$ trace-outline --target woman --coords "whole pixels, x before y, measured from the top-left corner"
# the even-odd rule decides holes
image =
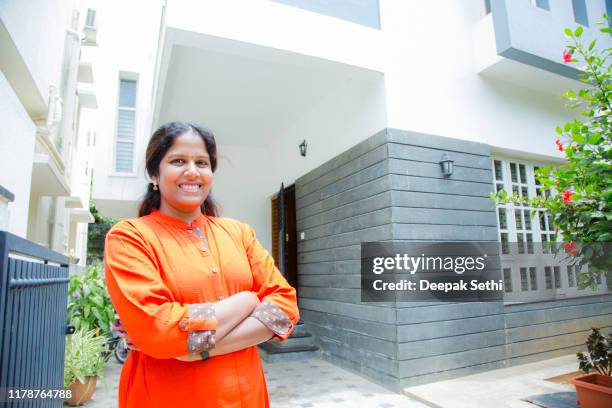
[[[139,212],[139,218],[119,222],[107,234],[105,248],[105,272],[109,293],[131,342],[135,345],[122,369],[119,390],[119,407],[269,407],[265,380],[256,345],[273,337],[285,341],[299,318],[295,292],[274,266],[274,261],[256,239],[252,228],[235,220],[217,217],[217,210],[209,193],[217,163],[216,143],[211,133],[195,125],[173,122],[163,126],[153,134],[146,151],[146,170],[152,180]]]

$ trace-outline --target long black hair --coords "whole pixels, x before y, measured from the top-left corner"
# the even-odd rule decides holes
[[[187,132],[192,132],[200,136],[203,140],[210,158],[211,168],[214,173],[217,167],[217,152],[215,139],[213,133],[209,130],[193,124],[184,122],[171,122],[163,125],[153,133],[146,150],[146,170],[149,177],[158,177],[160,163],[167,152],[173,144],[175,139]],[[139,217],[150,214],[155,209],[159,210],[161,202],[160,190],[154,190],[154,183],[149,183],[146,194],[139,208]],[[201,208],[202,213],[211,216],[218,216],[218,209],[210,193],[209,193]]]

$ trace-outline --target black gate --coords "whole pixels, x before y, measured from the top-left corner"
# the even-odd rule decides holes
[[[0,406],[14,407],[61,407],[64,401],[60,398],[50,398],[48,391],[42,399],[40,393],[37,399],[32,398],[37,390],[63,390],[63,377],[66,323],[67,293],[69,280],[68,258],[39,245],[6,232],[0,231],[0,398]],[[29,394],[20,390],[34,390]]]

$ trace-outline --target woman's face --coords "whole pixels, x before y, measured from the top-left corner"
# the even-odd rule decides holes
[[[203,139],[199,134],[189,131],[175,138],[174,142],[161,161],[159,168],[159,176],[152,178],[158,185],[161,196],[160,211],[174,217],[190,223],[201,214],[201,206],[209,194],[213,179],[213,175],[210,158]]]

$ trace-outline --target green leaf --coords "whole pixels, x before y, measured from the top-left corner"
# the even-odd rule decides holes
[[[571,29],[567,28],[565,30],[565,34],[570,37],[573,37],[573,31],[572,33]]]
[[[593,40],[590,44],[588,48],[589,51],[592,51],[596,43],[596,40]]]
[[[604,233],[598,237],[598,241],[603,242],[612,241],[612,232],[607,232],[605,233]]]
[[[583,31],[583,30],[582,26],[578,26],[578,27],[575,31],[575,33],[574,31],[576,37],[580,37],[582,35]]]

